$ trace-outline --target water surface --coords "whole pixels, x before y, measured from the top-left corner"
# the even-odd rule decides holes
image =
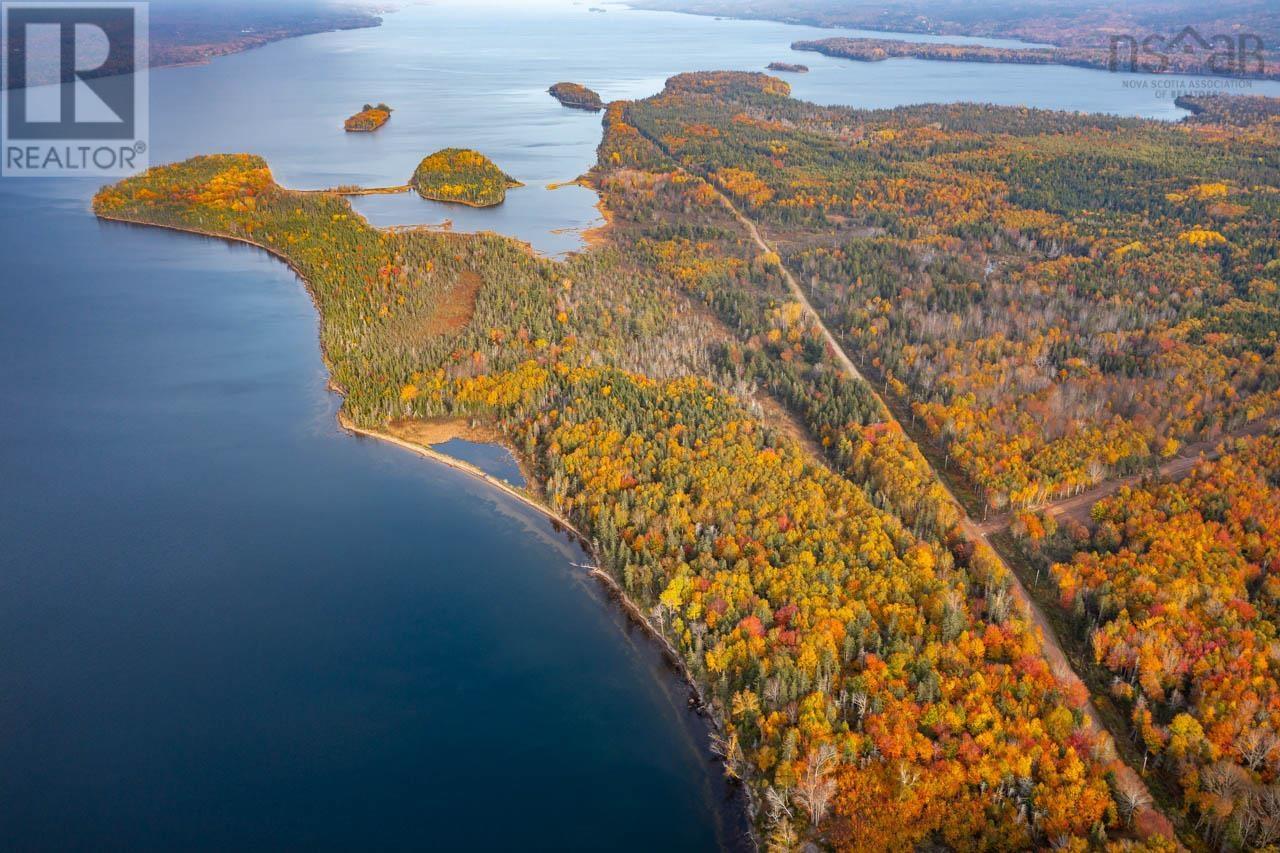
[[[601,132],[601,115],[563,107],[545,91],[558,80],[578,81],[598,91],[605,100],[642,98],[658,91],[669,76],[685,71],[722,69],[762,71],[774,59],[806,64],[809,74],[785,74],[796,97],[820,103],[877,108],[917,103],[971,101],[1169,119],[1185,116],[1166,94],[1132,86],[1148,77],[1068,67],[939,62],[909,59],[862,63],[789,49],[792,41],[846,35],[871,35],[917,41],[941,40],[930,36],[833,29],[632,10],[612,4],[604,15],[568,2],[508,3],[444,1],[388,13],[381,28],[322,34],[284,41],[200,66],[152,72],[153,164],[205,153],[247,150],[265,156],[281,184],[298,189],[354,184],[380,186],[404,184],[424,155],[448,146],[477,148],[527,186],[510,191],[503,206],[481,210],[423,200],[413,194],[358,197],[352,203],[375,224],[437,224],[450,219],[456,231],[490,230],[519,237],[551,256],[581,248],[580,230],[599,223],[595,193],[575,185],[548,191],[547,185],[577,178],[593,164]],[[388,124],[375,133],[344,134],[341,121],[365,103],[384,101],[396,109]],[[1248,92],[1280,95],[1280,82],[1255,81]],[[1009,40],[972,39],[975,43],[1018,46]]]
[[[518,487],[526,486],[525,478],[516,459],[508,449],[497,444],[477,442],[459,438],[455,438],[433,445],[432,448],[444,454],[469,463],[489,475]]]
[[[8,273],[0,297],[0,542],[0,833],[5,849],[499,849],[517,846],[587,849],[610,837],[625,849],[710,849],[723,842],[724,791],[678,679],[576,564],[588,557],[533,511],[457,471],[424,463],[391,446],[341,434],[319,357],[313,306],[288,269],[257,251],[193,237],[95,221],[85,213],[82,185],[27,182],[0,205]]]

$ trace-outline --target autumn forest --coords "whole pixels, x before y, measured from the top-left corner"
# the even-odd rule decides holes
[[[1179,124],[965,104],[866,111],[804,104],[775,76],[721,72],[675,76],[656,97],[606,105],[597,163],[588,176],[609,220],[590,248],[557,262],[498,235],[371,227],[340,195],[283,189],[262,159],[245,153],[195,157],[104,188],[93,201],[98,216],[250,242],[289,262],[315,298],[326,362],[352,423],[376,432],[407,420],[460,419],[497,429],[533,472],[532,496],[581,530],[605,570],[671,646],[718,726],[714,745],[727,773],[745,787],[762,848],[796,851],[808,842],[839,850],[1066,848],[1072,850],[1258,849],[1280,841],[1280,685],[1276,675],[1280,531],[1280,256],[1280,125],[1268,101],[1205,99]],[[428,198],[493,205],[515,181],[479,152],[450,148],[422,162],[413,185]],[[1025,591],[1035,573],[1053,586],[1052,616],[1070,627],[1059,636]],[[1078,678],[1062,650],[1085,649],[1101,676]],[[1118,721],[1095,710],[1104,700],[1124,710]]]

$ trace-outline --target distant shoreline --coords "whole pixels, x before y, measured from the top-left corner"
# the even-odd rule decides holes
[[[213,34],[209,41],[193,43],[168,43],[157,31],[163,32],[166,26],[163,13],[152,14],[150,22],[151,38],[147,69],[177,68],[209,65],[216,59],[245,52],[285,40],[324,33],[381,27],[384,22],[383,16],[390,10],[366,11],[353,6],[344,14],[337,14],[329,20],[303,20],[291,26],[285,25],[259,31],[251,27],[249,32],[240,31],[228,37]],[[131,67],[118,70],[110,69],[100,76],[106,77],[135,72]],[[56,80],[38,79],[29,82],[30,86],[58,85]],[[9,85],[11,81],[6,79],[0,91],[12,88],[26,88]],[[184,21],[184,28],[200,27]],[[226,26],[220,21],[209,26]]]
[[[1025,65],[1054,65],[1112,72],[1109,47],[1050,40],[1031,40],[1031,36],[966,27],[954,22],[929,23],[896,20],[886,23],[873,20],[837,21],[815,15],[772,13],[765,10],[737,11],[712,5],[654,0],[631,0],[627,5],[632,10],[672,13],[729,20],[765,22],[835,31],[856,31],[878,35],[801,40],[796,43],[819,46],[791,47],[795,50],[811,50],[831,57],[860,61],[877,61],[889,58],[914,58],[923,60]],[[1169,52],[1167,69],[1146,68],[1135,56],[1133,69],[1124,60],[1114,71],[1162,77],[1188,77],[1248,81],[1280,81],[1280,60],[1269,50],[1260,71],[1217,71],[1208,65],[1207,48],[1189,60],[1182,54]],[[887,42],[890,55],[872,57],[866,49],[858,48],[853,55],[823,48],[822,42]],[[919,49],[905,52],[893,43],[905,44]],[[1146,53],[1144,61],[1153,62],[1154,53]],[[1131,56],[1121,50],[1119,58],[1125,60]]]
[[[905,58],[943,62],[1072,67],[1112,73],[1127,73],[1166,77],[1214,78],[1239,81],[1243,89],[1252,81],[1276,80],[1280,73],[1274,68],[1255,73],[1230,73],[1207,69],[1198,64],[1199,58],[1184,60],[1175,55],[1168,68],[1162,71],[1142,66],[1135,56],[1131,57],[1131,68],[1120,60],[1124,56],[1099,48],[1010,48],[965,44],[913,41],[889,38],[857,38],[836,37],[816,40],[798,40],[791,44],[791,50],[816,52],[833,58],[864,62],[874,62]]]

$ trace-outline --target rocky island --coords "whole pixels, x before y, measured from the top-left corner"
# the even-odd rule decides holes
[[[344,127],[347,132],[372,132],[382,127],[388,121],[393,110],[383,102],[375,106],[365,104],[360,111],[345,120]]]
[[[810,70],[807,65],[776,61],[770,63],[767,67],[768,70],[780,72],[797,73],[806,73]]]
[[[605,106],[598,93],[580,84],[569,82],[559,82],[550,87],[548,92],[564,106],[591,111],[600,111]]]
[[[436,152],[423,159],[413,174],[411,185],[424,199],[484,207],[500,204],[504,201],[507,189],[524,185],[499,169],[486,155],[470,149],[448,148]]]

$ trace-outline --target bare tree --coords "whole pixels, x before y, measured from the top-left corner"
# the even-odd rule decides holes
[[[850,694],[849,701],[850,709],[856,713],[857,730],[862,731],[863,722],[867,709],[869,698],[868,694],[863,691],[855,691]]]
[[[918,768],[906,761],[902,761],[898,763],[897,769],[899,785],[903,790],[908,790],[914,787],[920,780],[921,774]]]
[[[1151,798],[1143,785],[1137,780],[1126,775],[1118,782],[1116,792],[1116,801],[1122,816],[1128,825],[1132,825],[1135,815],[1145,807],[1151,805]]]
[[[1248,790],[1247,770],[1229,761],[1221,760],[1201,771],[1201,791],[1210,798],[1209,802],[1216,801],[1227,804],[1225,811],[1215,807],[1202,809],[1197,825],[1197,829],[1206,830],[1212,836],[1217,836],[1223,829],[1227,818]]]
[[[1012,601],[1007,589],[1001,588],[992,591],[988,598],[987,607],[987,613],[991,622],[1002,625],[1008,617],[1011,607]]]
[[[652,620],[656,622],[659,634],[665,635],[665,618],[667,611],[666,605],[659,603],[652,608],[651,613]]]
[[[705,637],[708,629],[705,623],[700,621],[694,621],[687,626],[695,641],[695,650],[701,658],[704,649]]]
[[[793,817],[793,812],[788,802],[788,797],[785,791],[781,792],[769,785],[765,793],[765,800],[770,822],[774,822],[781,818],[789,819]]]
[[[1259,771],[1268,763],[1280,742],[1271,730],[1253,728],[1243,733],[1237,741],[1236,747],[1242,762],[1252,770]]]
[[[800,840],[799,836],[790,820],[783,818],[772,826],[767,842],[767,853],[790,853],[799,846]]]
[[[1280,787],[1274,785],[1256,787],[1247,799],[1241,812],[1241,826],[1245,839],[1257,848],[1265,848],[1280,840]]]
[[[781,680],[775,675],[769,677],[766,681],[763,691],[763,695],[769,708],[777,707],[781,693]]]
[[[805,770],[796,786],[796,799],[809,813],[813,826],[817,827],[824,818],[836,788],[835,780],[829,777],[837,765],[837,753],[834,746],[824,743],[808,758]]]
[[[799,843],[799,837],[795,830],[793,822],[794,816],[785,791],[780,792],[771,786],[766,790],[765,797],[768,825],[770,829],[766,848],[769,853],[791,853]]]
[[[711,747],[713,752],[723,760],[725,767],[725,773],[728,778],[736,779],[741,778],[738,769],[743,759],[743,755],[736,732],[732,733],[727,739],[718,734],[712,734],[711,739]]]

